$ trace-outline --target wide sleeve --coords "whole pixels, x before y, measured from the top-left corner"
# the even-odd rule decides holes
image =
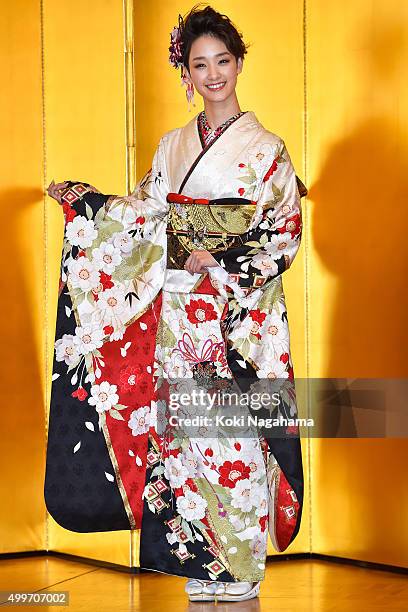
[[[256,208],[249,230],[242,237],[242,245],[213,254],[214,257],[240,287],[254,289],[259,288],[264,289],[270,281],[289,269],[299,249],[302,231],[302,219],[300,195],[297,177],[284,141],[280,139],[276,145],[272,164],[263,175]]]
[[[112,195],[95,192],[93,187],[86,183],[71,181],[62,194],[62,205],[64,213],[64,227],[63,250],[60,279],[62,284],[66,282],[71,261],[84,255],[92,260],[94,248],[114,250],[115,245],[124,242],[134,245],[151,245],[152,256],[156,257],[160,251],[155,246],[164,250],[164,231],[168,209],[167,197],[169,185],[162,137],[155,152],[151,167],[137,184],[132,193],[128,196]]]
[[[76,181],[68,181],[68,185],[62,194],[62,203],[64,214],[65,224],[71,223],[78,214],[96,222],[103,219],[108,211],[110,215],[118,216],[119,211],[122,219],[126,216],[141,220],[165,216],[168,211],[168,204],[166,198],[169,191],[169,185],[165,159],[163,137],[157,147],[153,158],[151,167],[138,182],[131,194],[124,196],[113,194],[105,194],[95,191],[88,183]]]

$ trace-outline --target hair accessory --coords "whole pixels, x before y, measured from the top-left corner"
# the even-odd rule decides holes
[[[185,86],[186,86],[186,96],[188,104],[188,109],[190,112],[193,105],[195,108],[194,98],[194,85],[187,80],[185,75],[183,72],[181,79],[181,84]]]
[[[181,67],[181,85],[186,87],[186,96],[190,112],[192,106],[195,106],[194,101],[194,85],[186,79],[185,68],[183,62],[183,44],[181,38],[184,27],[184,22],[183,18],[179,13],[178,20],[178,26],[174,27],[171,33],[171,40],[169,48],[169,61],[171,65],[177,69]]]
[[[183,17],[179,14],[178,20],[179,24],[172,29],[171,36],[171,42],[169,48],[170,53],[169,56],[169,62],[177,69],[182,66],[182,45],[181,36],[184,25]]]

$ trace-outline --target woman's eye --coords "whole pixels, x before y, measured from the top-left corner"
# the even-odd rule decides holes
[[[201,63],[199,64],[198,64],[193,67],[197,68],[195,69],[200,68],[204,66],[205,68],[205,64]],[[226,62],[224,63],[228,63],[231,61],[228,59],[223,59],[219,61],[219,63]]]

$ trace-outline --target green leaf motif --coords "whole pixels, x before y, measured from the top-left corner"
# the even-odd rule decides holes
[[[115,407],[118,410],[124,410],[124,409],[128,408],[128,406],[120,404],[116,404]]]
[[[194,540],[192,531],[188,523],[185,519],[182,519],[181,524],[181,526],[189,541],[193,542]]]
[[[101,223],[100,227],[98,229],[98,234],[92,244],[91,250],[99,247],[101,243],[106,241],[110,238],[116,233],[124,231],[123,225],[119,222],[111,219],[107,219],[106,222]]]
[[[84,203],[86,204],[86,215],[88,219],[88,220],[92,220],[93,216],[93,211],[91,207],[88,203]]]
[[[103,221],[105,217],[106,211],[104,206],[102,206],[97,212],[94,218],[95,223],[96,225],[100,225]]]
[[[118,411],[113,408],[109,410],[109,413],[112,418],[119,420],[125,420],[123,416]]]
[[[165,468],[163,465],[159,465],[154,468],[151,474],[151,477],[158,476],[164,474]]]
[[[151,268],[155,262],[159,261],[163,254],[163,247],[147,242],[135,247],[130,257],[123,259],[121,263],[112,274],[112,279],[121,282],[127,280],[131,280],[137,276],[141,276]]]
[[[251,185],[254,181],[254,180],[253,176],[243,176],[239,177],[239,180],[247,184]]]

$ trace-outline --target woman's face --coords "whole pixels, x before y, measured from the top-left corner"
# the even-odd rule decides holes
[[[210,35],[203,35],[196,39],[193,43],[190,51],[189,62],[190,73],[185,69],[186,79],[192,83],[197,91],[203,98],[209,102],[216,103],[224,102],[232,95],[234,95],[237,80],[237,76],[242,70],[242,59],[236,60],[235,56],[229,52],[224,42],[217,38]]]

